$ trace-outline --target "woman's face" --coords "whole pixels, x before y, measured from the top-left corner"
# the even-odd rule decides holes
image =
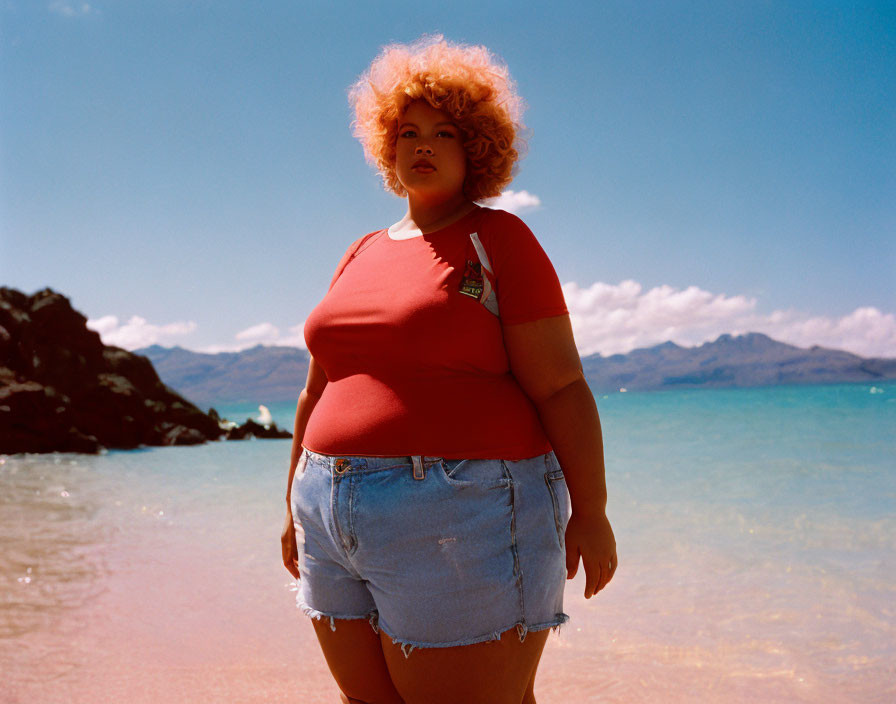
[[[396,145],[396,174],[400,182],[411,196],[446,198],[461,194],[466,173],[466,155],[460,130],[445,112],[432,107],[424,99],[411,102],[400,121]]]

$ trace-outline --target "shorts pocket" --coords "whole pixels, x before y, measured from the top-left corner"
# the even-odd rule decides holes
[[[309,454],[307,450],[303,449],[297,462],[295,473],[296,476],[300,476],[305,473],[309,459]]]
[[[555,527],[559,546],[565,550],[565,529],[568,519],[570,502],[565,479],[561,468],[544,473],[544,479],[551,497],[553,508]]]
[[[501,460],[483,459],[443,459],[437,466],[442,476],[448,484],[460,488],[471,488],[475,487],[489,489],[509,486],[510,481]]]
[[[298,460],[294,471],[292,483],[294,487],[305,474],[307,467],[307,462],[308,460],[306,451],[303,450]]]
[[[307,495],[310,490],[307,485],[312,479],[309,475],[308,469],[314,464],[311,455],[304,448],[297,463],[293,478],[290,496],[290,503],[294,521],[298,523],[302,512],[302,507],[309,503]]]

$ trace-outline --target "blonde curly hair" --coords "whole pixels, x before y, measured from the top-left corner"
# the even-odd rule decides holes
[[[468,199],[477,200],[498,196],[516,173],[516,164],[525,148],[521,116],[525,107],[506,66],[485,47],[450,43],[438,34],[423,37],[410,44],[392,44],[385,46],[367,70],[349,90],[349,100],[354,110],[353,133],[363,145],[366,159],[379,170],[386,189],[404,197],[407,192],[398,180],[395,170],[396,149],[399,121],[408,105],[415,100],[424,99],[433,107],[449,114],[460,130],[467,156],[467,168],[463,191]]]

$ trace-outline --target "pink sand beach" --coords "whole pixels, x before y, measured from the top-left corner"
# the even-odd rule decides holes
[[[192,703],[201,701],[250,703],[294,702],[335,704],[339,698],[308,619],[295,605],[295,583],[281,564],[279,538],[285,507],[282,497],[288,442],[272,441],[187,448],[168,448],[95,457],[69,455],[0,458],[0,661],[3,673],[0,701],[6,704]],[[583,570],[567,583],[565,607],[571,621],[548,638],[535,689],[540,704],[693,702],[786,704],[827,701],[864,703],[896,700],[893,632],[892,517],[857,525],[847,518],[803,513],[771,521],[737,506],[651,498],[643,483],[613,475],[610,514],[618,540],[620,565],[613,583],[593,598],[585,601]],[[816,557],[838,549],[840,568]]]

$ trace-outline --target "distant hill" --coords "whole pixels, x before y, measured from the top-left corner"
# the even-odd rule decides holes
[[[761,333],[750,333],[735,337],[725,333],[715,340],[696,347],[686,348],[671,342],[612,356],[591,355],[582,360],[586,377],[594,390],[651,390],[681,388],[713,388],[856,382],[871,382],[896,378],[896,358],[864,358],[848,352],[815,346],[805,349],[777,341]]]
[[[808,349],[782,343],[758,332],[734,337],[727,334],[697,347],[685,348],[670,342],[606,357],[596,354],[581,359],[586,378],[594,391],[653,390],[680,388],[713,388],[853,382],[873,382],[896,378],[896,358],[864,358],[848,352],[814,346]],[[135,351],[150,359],[163,381],[191,400],[204,406],[236,402],[269,403],[296,399],[306,381],[309,356],[306,350],[290,347],[256,347],[236,353],[207,354],[189,351],[179,347],[165,348],[156,345]]]
[[[306,382],[310,354],[305,350],[293,347],[268,347],[260,345],[240,352],[211,354],[194,352],[179,347],[169,348],[154,345],[134,352],[148,357],[162,379],[185,396],[201,406],[212,406],[223,403],[270,403],[297,399]]]

